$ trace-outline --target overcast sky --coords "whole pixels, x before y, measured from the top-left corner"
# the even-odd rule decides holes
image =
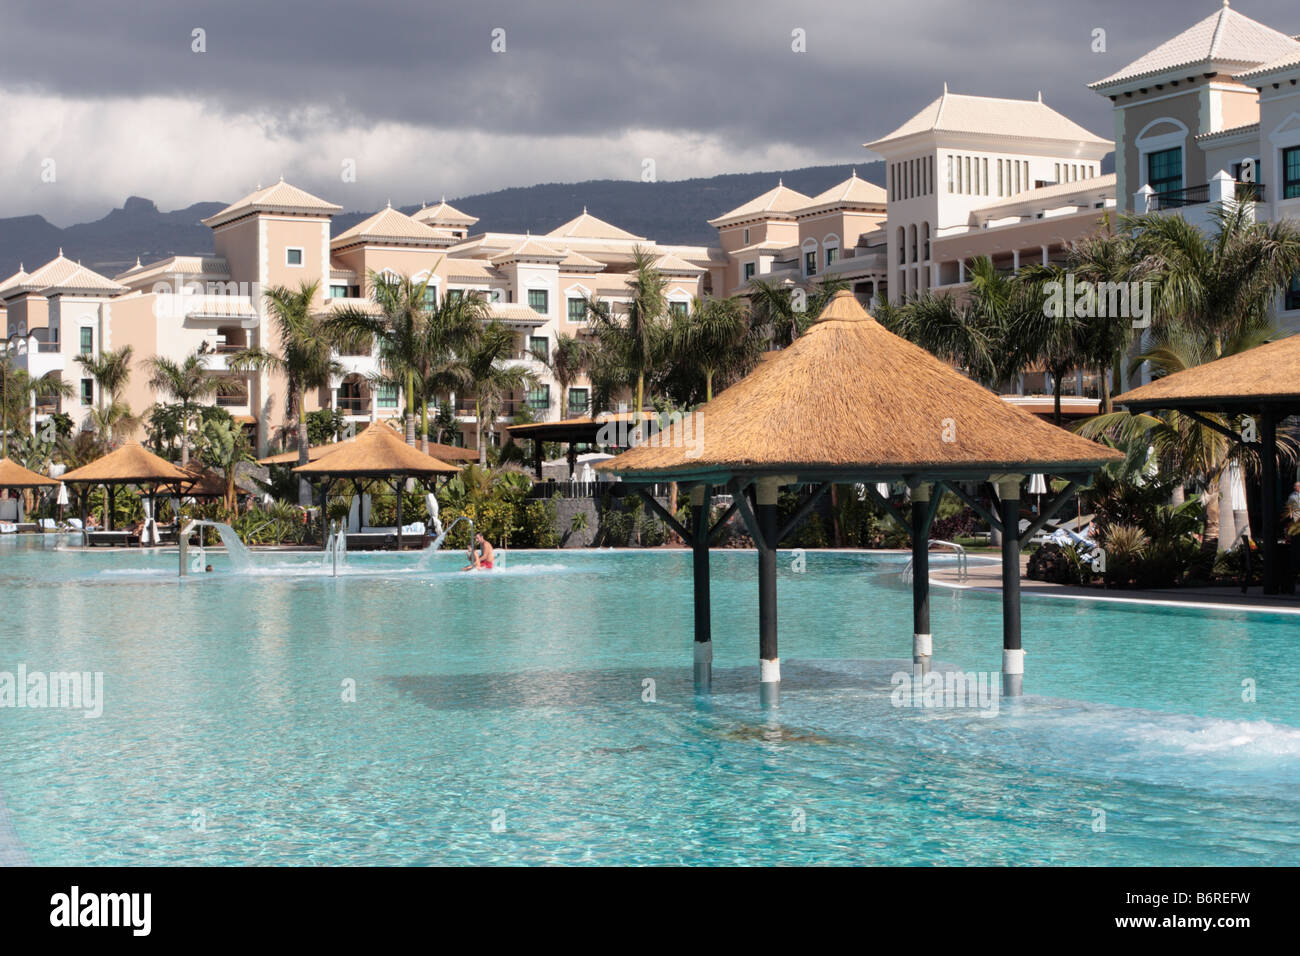
[[[809,5],[762,0],[641,0],[464,0],[460,3],[335,0],[226,0],[193,4],[181,0],[6,0],[0,43],[0,217],[38,212],[59,225],[99,217],[131,194],[152,198],[164,211],[202,200],[231,200],[281,176],[355,211],[540,182],[639,177],[648,158],[660,180],[860,160],[863,142],[889,131],[936,97],[946,79],[953,91],[1032,99],[1041,88],[1048,103],[1100,135],[1111,136],[1110,104],[1084,87],[1218,9],[1219,0],[892,0],[829,0]],[[1300,32],[1300,7],[1292,0],[1238,0],[1234,9],[1292,35]],[[1091,51],[1095,28],[1107,30],[1105,54]],[[791,50],[795,29],[806,31],[806,53]],[[493,30],[504,30],[504,52],[493,52]],[[195,29],[203,29],[206,52],[193,52]],[[347,161],[355,164],[355,182],[342,181]]]

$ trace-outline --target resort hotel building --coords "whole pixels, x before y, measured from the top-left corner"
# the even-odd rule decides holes
[[[62,254],[29,273],[21,269],[0,284],[0,302],[15,361],[35,376],[61,376],[75,391],[73,399],[47,399],[35,409],[36,419],[59,409],[82,419],[99,398],[75,357],[132,345],[137,366],[156,354],[178,360],[201,348],[212,374],[232,378],[229,392],[214,399],[255,432],[259,451],[278,442],[285,422],[285,383],[272,374],[231,372],[224,357],[253,344],[275,349],[261,291],[315,281],[320,314],[344,304],[369,308],[369,274],[376,272],[426,279],[431,302],[477,290],[490,300],[491,314],[518,335],[515,358],[538,375],[539,386],[506,402],[505,417],[526,406],[539,421],[581,416],[589,410],[590,388],[581,380],[563,395],[542,360],[560,334],[581,335],[587,328],[585,296],[625,304],[634,248],[648,249],[666,280],[670,309],[685,311],[696,296],[746,295],[758,281],[805,290],[829,275],[843,280],[863,304],[901,302],[930,292],[963,291],[971,258],[986,255],[1002,270],[1062,261],[1070,243],[1097,231],[1122,212],[1162,212],[1209,225],[1215,204],[1245,195],[1262,221],[1300,215],[1300,42],[1223,4],[1222,8],[1091,87],[1114,104],[1113,140],[1097,135],[1048,106],[1040,95],[1021,100],[957,94],[946,89],[894,132],[866,144],[866,161],[885,162],[884,189],[855,174],[811,197],[778,183],[755,199],[709,220],[719,233],[716,246],[675,246],[632,234],[584,210],[542,235],[473,232],[477,220],[443,201],[409,215],[388,207],[336,236],[330,224],[342,207],[283,181],[255,190],[204,221],[212,230],[212,255],[178,256],[104,276]],[[397,387],[371,386],[378,358],[371,353],[339,356],[346,371],[328,388],[307,397],[306,410],[332,406],[358,423],[399,414],[404,401]],[[1277,324],[1288,331],[1300,328],[1300,277],[1277,301]],[[158,400],[138,367],[123,398],[138,413]],[[461,441],[475,441],[474,406],[452,395]],[[1044,373],[1014,383],[1018,392],[1050,392]],[[1065,393],[1097,394],[1080,372]],[[1115,152],[1115,173],[1102,173],[1103,158]]]

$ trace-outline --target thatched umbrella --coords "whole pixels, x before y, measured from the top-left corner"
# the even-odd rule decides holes
[[[475,450],[441,443],[429,442],[427,454],[445,462],[473,462],[478,460],[478,454]],[[298,451],[290,451],[257,459],[260,465],[271,465],[298,464]],[[309,448],[309,462],[314,462],[346,445],[351,439],[346,441],[321,444]]]
[[[348,479],[359,482],[370,480],[393,480],[397,498],[397,549],[402,549],[402,488],[407,478],[418,478],[425,482],[440,475],[453,476],[459,473],[459,468],[421,452],[405,443],[385,422],[375,421],[355,438],[337,445],[334,450],[305,465],[293,469],[294,473],[306,478],[321,478],[322,523],[326,520],[325,505],[330,485],[338,479]]]
[[[567,454],[571,479],[576,469],[576,444],[607,444],[627,448],[626,436],[637,428],[656,421],[657,417],[653,411],[604,413],[594,417],[586,416],[549,422],[534,422],[508,426],[507,431],[516,439],[532,440],[535,478],[540,481],[542,477],[543,442],[568,443]]]
[[[1004,678],[1007,693],[1019,694],[1023,670],[1019,615],[1019,548],[1101,464],[1120,459],[1120,454],[1056,427],[1009,404],[927,352],[887,331],[845,290],[834,296],[809,331],[695,413],[674,423],[642,445],[596,467],[631,483],[676,481],[692,485],[694,534],[688,534],[649,494],[642,497],[696,549],[696,662],[705,666],[712,660],[708,612],[708,545],[720,528],[708,528],[708,499],[713,486],[727,485],[759,549],[760,653],[763,684],[780,681],[776,636],[775,548],[809,512],[831,483],[857,483],[912,535],[914,560],[914,660],[919,667],[929,666],[928,549],[929,527],[941,495],[930,495],[935,485],[946,485],[1003,532]],[[1068,483],[1024,533],[1018,532],[1020,481],[1032,471],[1067,477]],[[784,528],[777,528],[778,488],[810,484],[816,488]],[[894,506],[879,495],[875,484],[903,480],[910,486],[913,505],[910,527]],[[997,516],[962,489],[958,482],[987,480],[997,484],[1003,504]],[[755,505],[745,496],[752,485]]]
[[[112,499],[118,485],[146,485],[156,490],[158,485],[190,481],[190,476],[179,468],[147,450],[139,442],[131,442],[90,463],[63,475],[62,480],[65,484],[103,485],[109,498],[106,507],[106,530],[112,530]],[[88,495],[82,494],[82,520],[85,521]]]
[[[1131,411],[1173,409],[1225,435],[1229,440],[1255,450],[1261,459],[1261,520],[1264,549],[1263,593],[1276,594],[1281,588],[1282,555],[1279,549],[1281,500],[1277,454],[1277,424],[1285,418],[1300,413],[1300,334],[1292,336],[1163,377],[1116,397],[1114,401]],[[1208,413],[1252,416],[1257,427],[1243,434],[1204,416]]]
[[[56,487],[60,483],[28,469],[9,458],[0,458],[0,489],[13,489],[19,492],[27,489]],[[21,510],[26,506],[20,503],[19,507],[20,511],[19,517],[22,517]]]

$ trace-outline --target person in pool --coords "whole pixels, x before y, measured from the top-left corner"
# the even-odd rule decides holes
[[[462,569],[462,571],[479,570],[492,570],[494,565],[494,548],[480,532],[474,536],[474,543],[480,547],[471,546],[467,553],[471,563]]]

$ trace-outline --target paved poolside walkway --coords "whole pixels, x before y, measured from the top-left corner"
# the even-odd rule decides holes
[[[1238,587],[1219,587],[1141,590],[1137,589],[1108,589],[1062,585],[1026,579],[1025,574],[1029,556],[1021,556],[1021,593],[1045,597],[1083,599],[1127,603],[1181,604],[1189,606],[1280,611],[1300,614],[1300,595],[1263,596],[1257,586],[1244,596]],[[931,568],[931,583],[947,587],[1001,592],[1001,562],[995,558],[971,562],[967,577],[960,581],[955,567],[946,565]]]

